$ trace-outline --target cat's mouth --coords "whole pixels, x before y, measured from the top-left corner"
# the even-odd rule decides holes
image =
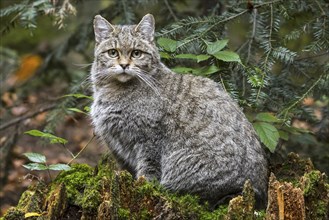
[[[120,82],[123,83],[127,82],[134,78],[134,76],[127,71],[122,71],[124,72],[119,73],[114,76],[115,79]]]

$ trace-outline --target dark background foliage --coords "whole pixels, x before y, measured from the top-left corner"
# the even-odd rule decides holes
[[[115,24],[133,24],[138,22],[145,13],[152,13],[156,20],[156,37],[158,41],[163,62],[183,74],[188,73],[207,76],[219,82],[240,105],[259,133],[263,142],[275,154],[270,154],[273,161],[278,163],[289,151],[294,151],[312,159],[318,169],[329,174],[329,61],[329,3],[324,0],[273,1],[229,0],[224,1],[214,0],[31,0],[8,0],[0,2],[1,34],[0,60],[1,74],[1,141],[1,186],[8,184],[8,176],[15,168],[14,159],[29,151],[44,153],[48,149],[48,156],[56,163],[59,155],[49,145],[35,139],[30,140],[22,133],[33,128],[67,138],[71,144],[66,145],[73,152],[79,151],[77,142],[87,142],[93,134],[86,115],[91,100],[74,96],[61,97],[67,94],[91,94],[88,78],[89,70],[93,57],[93,38],[92,21],[95,14],[100,14]],[[219,59],[208,50],[210,44],[225,39],[229,40],[224,50],[240,55],[241,62]],[[197,60],[196,55],[207,55],[207,59]],[[95,156],[89,163],[95,163],[99,157]],[[98,149],[98,144],[94,143],[93,148]],[[40,145],[49,148],[35,148]],[[65,157],[61,162],[68,162]],[[9,196],[5,192],[2,197]]]

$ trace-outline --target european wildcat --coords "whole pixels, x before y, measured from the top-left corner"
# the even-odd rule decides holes
[[[91,110],[91,114],[96,134],[108,145],[120,164],[136,177],[143,176],[149,180],[155,178],[166,188],[172,191],[199,195],[202,200],[206,200],[215,205],[223,197],[240,193],[244,183],[247,179],[251,180],[259,202],[265,204],[268,174],[267,165],[263,150],[251,125],[247,120],[242,112],[226,92],[216,83],[210,79],[187,75],[176,74],[161,63],[158,51],[154,41],[154,17],[149,14],[144,16],[138,25],[113,26],[98,14],[94,20],[94,29],[96,42],[95,51],[95,58],[91,71],[91,79],[93,84],[94,100]]]

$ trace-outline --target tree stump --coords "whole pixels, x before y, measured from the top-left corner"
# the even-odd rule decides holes
[[[77,219],[85,220],[94,219],[157,219],[203,219],[207,220],[218,219],[307,219],[329,219],[329,184],[326,176],[313,168],[312,163],[308,160],[301,160],[297,154],[291,154],[286,162],[272,169],[273,173],[270,178],[269,185],[268,205],[267,210],[254,210],[255,201],[253,191],[250,182],[246,182],[242,195],[232,199],[229,204],[220,206],[214,210],[210,209],[208,204],[201,204],[196,196],[188,195],[179,195],[168,192],[155,182],[147,182],[144,178],[134,179],[127,171],[117,171],[112,159],[105,158],[94,168],[84,164],[73,164],[71,170],[60,173],[54,181],[47,185],[41,182],[32,185],[23,193],[17,206],[10,208],[2,219],[6,220],[35,219],[39,220],[50,219],[58,219],[62,220]]]

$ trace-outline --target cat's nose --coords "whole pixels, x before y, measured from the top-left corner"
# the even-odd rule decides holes
[[[130,65],[128,64],[120,64],[120,66],[124,69],[125,69]]]

